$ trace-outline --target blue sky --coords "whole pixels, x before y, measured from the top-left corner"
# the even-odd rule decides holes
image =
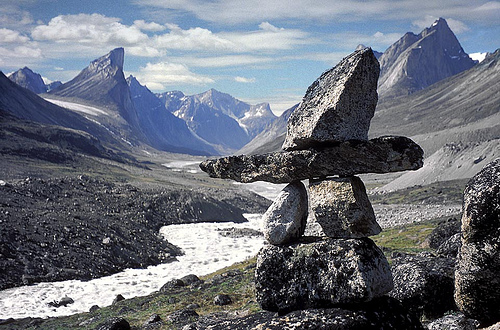
[[[76,0],[3,0],[0,9],[0,70],[7,74],[26,65],[49,80],[69,81],[94,59],[117,47],[125,47],[125,73],[134,75],[154,92],[180,90],[189,95],[215,88],[250,103],[269,102],[276,115],[301,100],[307,88],[321,73],[334,65],[361,43],[381,52],[407,32],[418,33],[438,18],[444,17],[467,53],[491,52],[500,47],[500,1],[464,0],[374,0],[295,0],[291,1],[261,0],[122,0],[115,1]]]

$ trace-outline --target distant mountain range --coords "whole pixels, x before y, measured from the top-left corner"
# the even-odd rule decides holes
[[[187,96],[177,91],[164,93],[157,95],[164,104],[166,109],[185,121],[191,130],[196,133],[199,137],[214,145],[219,145],[221,153],[230,153],[239,149],[256,137],[269,123],[273,121],[276,117],[271,110],[268,103],[264,103],[255,105],[251,105],[236,99],[228,94],[212,89],[207,92],[191,96]]]
[[[155,95],[132,75],[126,79],[123,72],[124,48],[118,48],[94,61],[72,80],[53,89],[44,84],[42,77],[26,67],[8,76],[20,86],[1,80],[0,108],[19,118],[85,131],[101,139],[108,145],[133,147],[150,146],[159,150],[197,155],[213,155],[237,153],[253,154],[281,150],[288,118],[297,105],[287,110],[279,118],[273,114],[268,103],[253,105],[240,101],[228,94],[212,89],[200,94],[188,96],[178,90]],[[461,146],[461,150],[478,151],[478,146],[487,142],[490,149],[497,144],[499,130],[498,51],[490,55],[479,65],[466,54],[444,19],[440,19],[419,34],[408,33],[382,53],[377,53],[381,67],[379,83],[379,103],[371,125],[370,136],[396,134],[410,136],[423,146],[428,157],[439,152],[440,162],[449,153],[442,151],[454,144]],[[485,151],[485,155],[478,158],[488,160],[498,153]],[[49,103],[34,93],[40,93]],[[112,138],[119,142],[111,143]]]

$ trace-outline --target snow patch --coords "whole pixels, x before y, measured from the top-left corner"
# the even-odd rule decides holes
[[[93,107],[76,103],[69,102],[65,101],[50,99],[44,99],[46,100],[61,107],[71,110],[84,113],[89,115],[96,116],[103,115],[108,116],[108,114],[104,111],[100,109]]]

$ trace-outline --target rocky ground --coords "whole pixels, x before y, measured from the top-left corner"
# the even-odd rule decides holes
[[[182,251],[167,242],[158,234],[160,227],[169,224],[211,221],[227,221],[242,222],[247,220],[241,214],[263,212],[270,202],[254,194],[213,188],[186,189],[167,187],[158,188],[146,187],[139,188],[130,184],[118,183],[85,175],[48,179],[30,178],[0,182],[0,278],[0,289],[44,281],[54,281],[70,279],[90,279],[115,273],[127,268],[140,268],[171,261]]]

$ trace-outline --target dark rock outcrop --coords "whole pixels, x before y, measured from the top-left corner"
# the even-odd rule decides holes
[[[392,258],[392,271],[394,282],[394,289],[388,294],[402,302],[403,306],[420,316],[424,316],[429,319],[433,319],[442,316],[446,311],[456,310],[453,297],[454,287],[454,259],[436,257],[428,253],[422,253],[415,256],[401,254]]]
[[[339,303],[354,303],[365,302],[389,292],[393,286],[392,277],[389,266],[381,250],[368,238],[361,239],[328,239],[299,243],[288,246],[278,246],[270,245],[264,246],[258,254],[255,280],[257,300],[264,310],[286,312],[299,309],[329,307]]]
[[[377,83],[380,69],[378,62],[370,48],[365,48],[356,51],[345,58],[333,68],[321,75],[308,89],[300,105],[291,115],[288,121],[286,138],[283,146],[283,150],[293,150],[309,148],[328,143],[341,142],[347,140],[367,140],[370,121],[374,114],[378,98],[377,93]]]
[[[284,244],[292,241],[302,236],[304,232],[306,224],[308,212],[308,197],[307,190],[301,181],[296,181],[289,184],[282,190],[273,203],[264,214],[262,218],[263,230],[265,239],[270,243],[276,245]]]
[[[197,322],[187,325],[183,330],[203,330],[248,329],[262,329],[277,330],[288,329],[292,330],[313,329],[343,330],[347,329],[366,330],[398,329],[413,330],[420,330],[424,329],[417,318],[406,310],[397,300],[387,297],[381,297],[363,304],[344,306],[328,309],[309,309],[291,312],[285,315],[277,315],[271,312],[263,312],[240,318],[226,317],[216,314],[201,316]]]
[[[267,181],[274,183],[287,183],[300,180],[337,175],[348,176],[364,173],[384,173],[419,169],[423,164],[423,150],[410,139],[405,137],[385,136],[366,141],[346,141],[333,146],[317,149],[297,150],[293,151],[249,156],[245,155],[237,156],[232,156],[204,161],[200,164],[200,168],[212,177],[230,179],[241,182]]]
[[[460,313],[453,313],[455,314],[450,314],[442,317],[433,321],[427,325],[427,330],[441,330],[446,329],[453,330],[451,329],[464,330],[476,330],[480,323],[476,320],[470,319],[466,317]]]
[[[500,274],[500,158],[482,168],[484,169],[469,181],[464,193],[462,224],[462,245],[459,252],[455,276],[455,301],[460,310],[467,316],[479,320],[484,326],[500,321],[500,278],[497,274]]]
[[[220,294],[214,297],[214,304],[219,306],[223,306],[228,305],[232,303],[232,300],[230,296],[225,294]]]
[[[125,319],[117,317],[113,317],[98,325],[95,329],[96,330],[130,330],[131,328],[129,323]]]

